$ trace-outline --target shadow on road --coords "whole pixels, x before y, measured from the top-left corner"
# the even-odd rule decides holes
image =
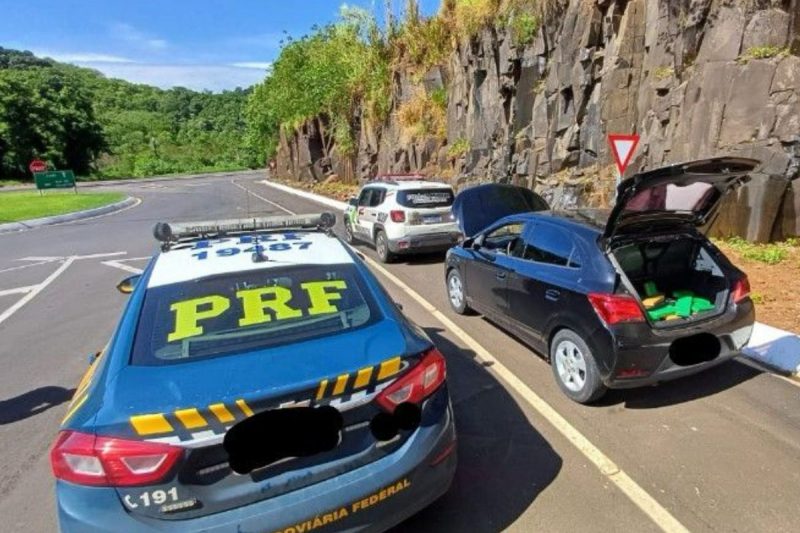
[[[598,401],[597,406],[609,406],[617,404],[624,404],[626,408],[635,409],[651,409],[688,402],[717,394],[737,386],[762,374],[762,372],[735,360],[731,360],[694,375],[667,382],[654,386],[623,390],[611,390],[602,398]]]
[[[67,389],[57,386],[46,386],[32,390],[10,399],[0,401],[0,425],[10,424],[39,414],[53,407],[57,406],[70,400],[76,389]]]
[[[447,359],[448,382],[454,407],[458,440],[458,467],[450,491],[435,503],[394,529],[393,533],[425,531],[446,532],[452,531],[495,532],[507,528],[530,506],[536,498],[557,476],[562,466],[562,459],[536,430],[504,387],[476,361],[474,352],[461,349],[440,335],[442,329],[426,328],[427,332]]]

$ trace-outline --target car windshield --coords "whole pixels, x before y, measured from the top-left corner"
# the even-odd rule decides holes
[[[380,317],[376,307],[353,265],[327,265],[310,267],[274,268],[216,276],[147,289],[135,336],[131,363],[135,365],[160,365],[207,357],[228,355],[298,342],[355,329],[375,322]]]
[[[425,208],[448,207],[452,205],[454,197],[453,191],[448,188],[443,188],[439,189],[418,189],[402,190],[397,193],[397,202],[404,207],[413,208]]]

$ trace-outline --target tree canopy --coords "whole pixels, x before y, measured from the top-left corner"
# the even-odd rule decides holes
[[[43,158],[56,168],[70,168],[80,175],[102,177],[142,176],[167,173],[234,169],[261,166],[265,160],[265,150],[244,141],[247,130],[244,112],[250,89],[238,89],[217,94],[180,88],[165,90],[115,79],[108,79],[98,72],[37,57],[30,53],[0,48],[0,178],[30,178],[27,168],[30,159]]]

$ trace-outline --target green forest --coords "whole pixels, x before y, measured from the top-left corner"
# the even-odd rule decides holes
[[[264,166],[264,153],[246,140],[247,125],[244,115],[250,89],[238,89],[217,94],[175,88],[167,90],[105,77],[96,71],[37,57],[30,53],[0,48],[0,179],[32,179],[26,165],[34,158],[46,159],[52,168],[71,169],[85,179],[136,177],[184,172],[222,171]]]

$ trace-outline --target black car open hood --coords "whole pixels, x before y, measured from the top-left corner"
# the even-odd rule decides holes
[[[617,201],[609,216],[604,233],[605,240],[640,230],[645,227],[693,226],[697,228],[707,229],[724,197],[750,179],[749,174],[761,163],[757,160],[734,157],[722,157],[672,165],[638,174],[620,183],[617,190]]]
[[[549,206],[543,198],[529,189],[518,186],[503,184],[485,184],[469,188],[462,191],[456,196],[452,207],[452,211],[462,233],[466,237],[472,237],[498,220],[509,215],[525,212],[548,210]]]

